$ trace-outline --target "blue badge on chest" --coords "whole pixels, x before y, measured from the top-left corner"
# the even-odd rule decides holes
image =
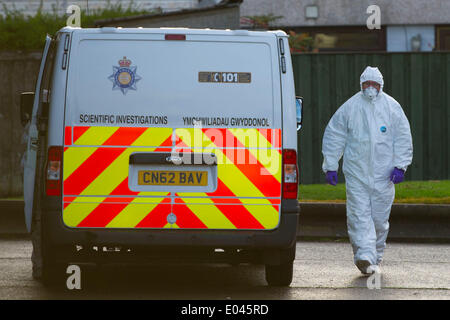
[[[380,129],[381,132],[384,133],[388,130],[387,129],[385,126],[381,126]]]

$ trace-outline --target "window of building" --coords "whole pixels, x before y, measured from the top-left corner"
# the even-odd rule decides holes
[[[437,47],[436,45],[437,50],[444,51],[450,51],[450,25],[446,25],[442,26],[437,26],[436,29],[436,33]]]
[[[307,33],[314,41],[314,47],[318,49],[319,52],[333,52],[382,51],[386,51],[386,31],[384,27],[379,30],[369,30],[366,26],[346,27],[341,26],[337,27],[307,27],[283,28],[286,32],[293,31],[297,33]]]

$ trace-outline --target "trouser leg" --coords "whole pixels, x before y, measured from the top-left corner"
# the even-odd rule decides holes
[[[377,259],[376,242],[377,238],[374,223],[372,217],[372,213],[369,192],[365,186],[347,180],[346,184],[347,190],[347,202],[346,206],[347,210],[347,224],[348,232],[354,255],[354,262],[361,260],[366,260],[375,265]]]
[[[386,245],[386,240],[388,235],[389,229],[389,220],[391,208],[395,197],[395,189],[393,184],[389,182],[385,184],[382,188],[378,188],[373,192],[371,200],[372,206],[372,216],[376,232],[376,236],[377,264],[381,262],[383,257],[384,252]]]

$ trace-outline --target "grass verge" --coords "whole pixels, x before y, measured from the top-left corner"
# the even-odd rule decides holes
[[[450,180],[445,180],[441,181],[418,181],[404,182],[396,185],[396,192],[395,203],[412,203],[435,204],[450,204]],[[345,184],[341,183],[334,187],[330,185],[326,184],[300,185],[299,192],[299,200],[307,202],[345,202],[346,198],[346,193]]]

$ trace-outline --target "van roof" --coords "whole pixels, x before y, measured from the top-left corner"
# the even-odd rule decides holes
[[[178,28],[170,28],[166,27],[162,28],[130,28],[112,27],[90,28],[82,28],[64,27],[58,31],[61,32],[66,32],[82,34],[100,34],[104,33],[131,34],[155,34],[168,33],[179,34],[202,35],[232,36],[243,36],[266,37],[272,37],[275,35],[281,37],[286,37],[287,35],[284,31],[280,30],[272,31],[263,31],[235,30],[225,29],[227,30],[211,29],[204,29]]]

